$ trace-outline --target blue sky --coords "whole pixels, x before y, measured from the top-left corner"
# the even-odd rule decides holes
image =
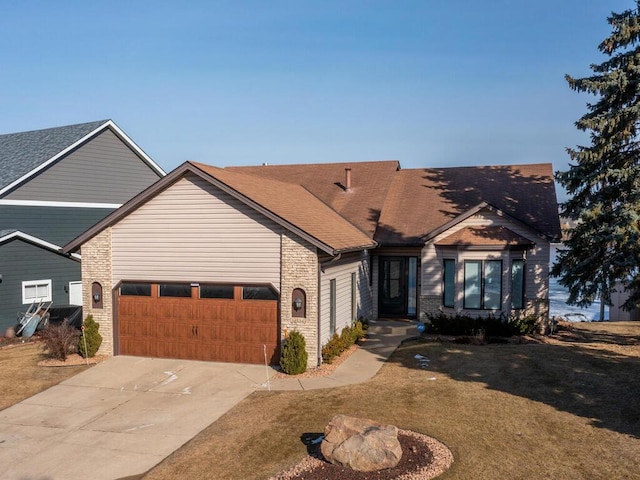
[[[398,159],[404,168],[491,164],[553,162],[555,169],[566,169],[569,161],[564,148],[589,141],[573,126],[592,98],[569,90],[563,75],[588,76],[590,64],[604,60],[596,47],[609,32],[608,13],[635,7],[633,0],[497,0],[347,1],[126,1],[92,2],[0,0],[0,133],[8,133],[111,118],[167,171],[189,159],[219,166]]]

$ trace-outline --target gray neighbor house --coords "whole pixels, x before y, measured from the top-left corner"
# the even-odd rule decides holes
[[[32,303],[41,301],[52,302],[56,306],[83,305],[80,254],[62,255],[60,247],[112,212],[128,200],[165,175],[164,171],[110,119],[82,124],[0,135],[0,334],[16,323],[17,313],[26,311]]]

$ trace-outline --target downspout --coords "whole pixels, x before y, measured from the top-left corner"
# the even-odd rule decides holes
[[[317,364],[319,367],[322,363],[321,340],[321,320],[322,316],[321,303],[321,274],[325,272],[325,267],[334,263],[341,259],[342,253],[338,253],[338,255],[327,261],[318,263],[317,296],[318,313],[317,314]]]

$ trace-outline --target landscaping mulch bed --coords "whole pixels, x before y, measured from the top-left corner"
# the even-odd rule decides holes
[[[60,360],[52,358],[47,358],[40,361],[38,363],[39,366],[50,367],[57,367],[74,366],[99,363],[103,361],[109,357],[105,355],[96,355],[87,359],[78,354],[71,354],[67,356],[65,361]]]
[[[428,480],[436,477],[448,469],[453,462],[453,457],[450,451],[445,445],[430,437],[406,430],[399,430],[398,439],[402,447],[403,454],[399,464],[392,468],[371,472],[361,472],[332,464],[323,460],[320,451],[320,443],[310,448],[309,455],[293,468],[268,480],[326,480],[330,479],[353,480]]]

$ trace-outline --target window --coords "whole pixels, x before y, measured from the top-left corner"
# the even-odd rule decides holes
[[[125,283],[120,286],[120,296],[151,296],[151,284],[135,283]]]
[[[234,299],[234,287],[231,285],[200,285],[200,298],[223,299]]]
[[[514,309],[520,309],[524,308],[524,260],[520,259],[516,260],[513,260],[511,266],[511,307]]]
[[[357,318],[357,288],[356,273],[351,272],[351,311],[352,321],[355,321]]]
[[[159,289],[159,295],[162,297],[168,297],[191,298],[191,284],[160,284]]]
[[[278,300],[278,295],[274,290],[267,286],[252,286],[250,287],[243,287],[243,300]]]
[[[502,298],[502,291],[501,287],[502,275],[502,260],[490,260],[484,261],[475,260],[464,262],[464,309],[491,309],[496,310],[501,308]]]
[[[455,260],[451,259],[444,259],[443,266],[443,306],[446,307],[453,308],[455,305]]]
[[[330,316],[329,333],[332,337],[336,332],[336,280],[331,278],[330,283]]]
[[[34,302],[52,302],[52,280],[25,281],[22,282],[22,304],[30,304]]]

